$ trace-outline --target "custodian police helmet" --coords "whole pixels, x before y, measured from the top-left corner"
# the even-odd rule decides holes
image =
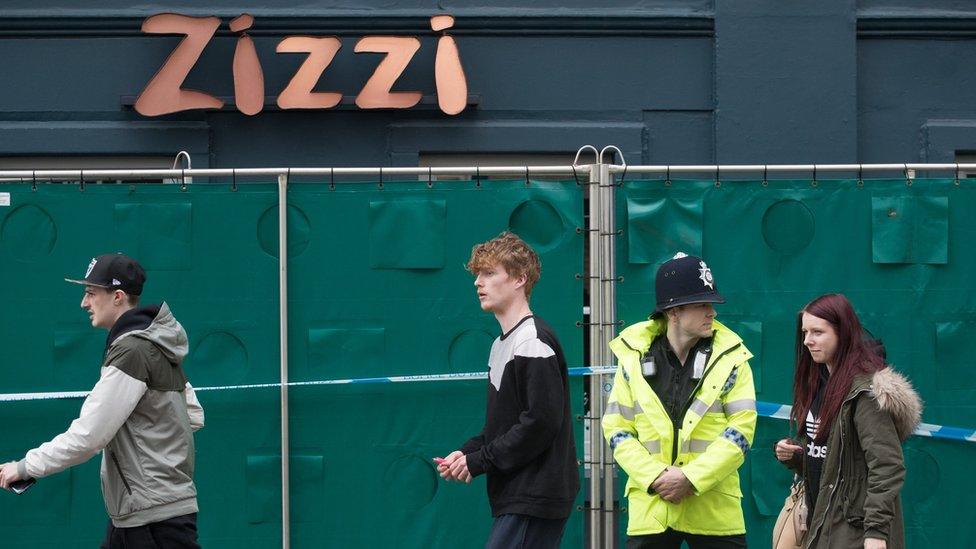
[[[679,252],[671,259],[661,265],[657,272],[655,281],[656,299],[656,308],[652,316],[660,315],[667,309],[681,305],[706,302],[717,303],[725,303],[725,298],[717,291],[711,271],[704,261],[700,258]]]

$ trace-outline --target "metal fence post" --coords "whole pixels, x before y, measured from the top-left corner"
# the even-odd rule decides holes
[[[602,259],[601,219],[603,214],[601,206],[602,196],[600,182],[604,171],[602,162],[591,166],[588,189],[589,209],[588,238],[589,248],[589,303],[590,309],[589,328],[590,342],[589,361],[591,366],[602,365],[603,353],[602,349],[604,308],[603,287],[601,283]],[[589,513],[590,535],[588,549],[602,549],[604,536],[602,481],[604,457],[602,432],[600,422],[604,408],[603,390],[601,376],[592,376],[589,385],[590,404],[589,417],[590,426],[589,433],[590,478],[589,489],[590,508]]]
[[[615,220],[615,194],[616,188],[609,164],[604,164],[601,152],[600,177],[601,211],[599,236],[602,243],[600,249],[602,300],[601,339],[590,344],[598,344],[601,358],[600,366],[612,365],[615,361],[608,344],[616,336],[616,281],[615,250],[616,231]],[[597,421],[601,458],[602,496],[603,547],[609,549],[616,546],[614,475],[615,467],[613,457],[602,433],[602,424]],[[602,374],[596,377],[601,387],[598,396],[600,401],[598,417],[602,417],[612,380],[612,375]]]
[[[283,173],[278,175],[279,252],[279,287],[280,365],[281,444],[282,536],[282,549],[289,549],[290,545],[289,443],[288,384],[289,379],[288,370],[288,292],[287,279],[288,275],[287,220],[287,197],[288,175]]]

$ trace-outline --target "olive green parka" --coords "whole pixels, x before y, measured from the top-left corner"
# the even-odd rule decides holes
[[[906,546],[900,494],[906,473],[901,443],[910,436],[920,421],[922,405],[919,397],[905,377],[888,367],[873,374],[855,378],[828,437],[827,454],[822,472],[817,506],[811,514],[810,527],[804,540],[804,547],[810,549],[862,549],[865,538],[885,539],[888,549],[902,549]],[[803,437],[804,446],[810,441]]]

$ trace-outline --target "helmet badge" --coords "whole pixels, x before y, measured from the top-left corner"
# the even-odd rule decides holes
[[[699,261],[699,277],[702,281],[704,286],[706,286],[713,290],[714,290],[714,284],[712,275],[711,271],[707,266],[704,261]]]

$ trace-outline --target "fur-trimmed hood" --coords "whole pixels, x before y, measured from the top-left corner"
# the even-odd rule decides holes
[[[881,409],[889,413],[894,421],[898,436],[904,441],[911,435],[920,423],[923,405],[921,399],[908,380],[902,375],[889,366],[873,374],[871,381],[870,391]]]

